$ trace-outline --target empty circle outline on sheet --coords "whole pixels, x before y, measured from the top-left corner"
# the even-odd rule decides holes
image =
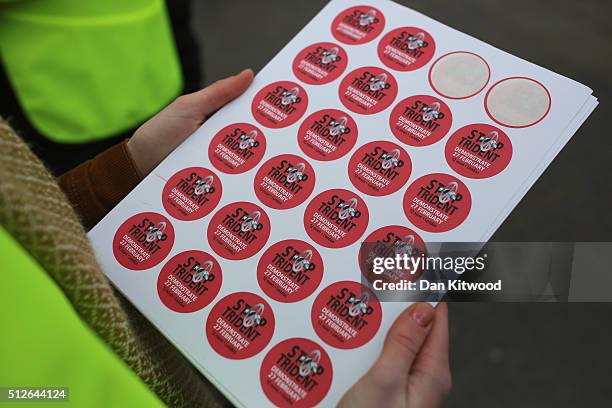
[[[443,97],[450,99],[466,99],[475,96],[485,89],[490,80],[491,72],[488,62],[481,56],[475,53],[467,51],[454,51],[441,56],[431,65],[428,75],[428,81],[433,90]]]
[[[485,96],[484,103],[484,107],[487,114],[493,121],[502,126],[510,128],[524,128],[532,126],[542,121],[549,114],[552,104],[552,97],[548,89],[540,82],[534,79],[526,77],[508,77],[497,82],[490,87]]]

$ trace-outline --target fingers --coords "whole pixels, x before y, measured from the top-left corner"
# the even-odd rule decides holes
[[[254,74],[251,69],[246,69],[238,74],[215,82],[209,86],[199,91],[179,97],[176,102],[179,108],[185,110],[188,115],[202,119],[204,119],[243,93],[248,88],[252,81]]]
[[[434,320],[430,332],[427,337],[419,354],[413,365],[411,375],[424,375],[437,381],[447,393],[450,389],[451,385],[451,375],[449,365],[449,341],[448,318],[448,309],[446,303],[439,303],[435,311]]]
[[[415,303],[402,313],[394,322],[387,335],[381,354],[370,370],[371,374],[376,380],[389,385],[395,382],[404,382],[428,335],[431,323],[434,318],[434,308],[427,303]]]

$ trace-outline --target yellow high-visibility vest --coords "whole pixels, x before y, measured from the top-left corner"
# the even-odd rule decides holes
[[[107,138],[134,127],[160,110],[179,94],[182,88],[181,70],[164,2],[160,0],[31,0],[14,1],[0,0],[0,56],[23,111],[37,131],[53,141],[64,143],[81,143]]]

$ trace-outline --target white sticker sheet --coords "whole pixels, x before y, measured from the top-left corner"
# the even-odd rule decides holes
[[[371,365],[379,353],[388,328],[407,303],[379,301],[362,280],[359,265],[360,244],[365,240],[395,251],[427,246],[427,242],[486,242],[598,104],[590,88],[498,49],[388,0],[332,0],[258,73],[248,91],[212,116],[153,171],[89,233],[100,264],[112,283],[207,377],[237,406],[278,406],[287,407],[332,406]]]

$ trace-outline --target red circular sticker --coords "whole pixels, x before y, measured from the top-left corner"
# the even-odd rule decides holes
[[[257,279],[261,290],[274,300],[287,303],[300,301],[311,295],[320,284],[323,274],[323,261],[319,253],[312,245],[300,240],[284,240],[273,245],[264,252],[259,261],[257,269]]]
[[[222,189],[221,182],[217,175],[208,169],[197,167],[192,167],[180,171],[170,178],[163,189],[162,200],[163,206],[170,215],[180,220],[189,221],[200,219],[210,213],[217,205],[221,199]]]
[[[405,185],[411,173],[412,166],[410,158],[405,150],[396,144],[388,141],[376,141],[365,144],[354,153],[349,162],[348,171],[349,178],[354,186],[360,191],[366,194],[374,196],[382,196],[391,194],[397,191]]]
[[[275,325],[275,319],[271,306],[261,297],[251,292],[239,292],[228,295],[217,302],[210,311],[206,324],[206,336],[211,347],[220,355],[229,359],[245,359],[255,355],[265,348],[273,336]]]
[[[466,185],[456,177],[442,173],[435,173],[421,177],[412,183],[405,193],[403,201],[404,211],[409,221],[419,228],[429,232],[446,232],[460,225],[467,217],[471,208],[471,195]]]
[[[445,155],[449,166],[459,174],[468,178],[481,179],[491,177],[499,173],[505,169],[511,160],[513,151],[510,139],[502,130],[490,125],[479,123],[465,126],[455,131],[446,144]]]
[[[209,159],[216,169],[224,173],[231,174],[237,174],[246,172],[254,167],[260,162],[264,155],[266,148],[266,140],[264,134],[255,126],[245,123],[237,123],[225,127],[218,132],[213,138],[209,146]]]
[[[391,130],[397,139],[406,144],[417,147],[431,145],[439,141],[447,134],[451,127],[452,123],[452,114],[446,103],[436,97],[425,95],[416,95],[405,99],[398,103],[393,109],[390,116],[389,122]]]
[[[403,226],[395,225],[380,228],[370,234],[362,243],[359,254],[359,263],[362,274],[372,285],[377,280],[387,283],[398,283],[405,280],[412,281],[416,281],[423,271],[422,265],[413,270],[405,269],[391,269],[387,268],[379,269],[382,265],[376,265],[375,258],[394,258],[398,255],[403,257],[405,255],[412,258],[418,258],[427,254],[425,243],[419,235],[411,229]]]
[[[332,189],[319,194],[307,205],[304,215],[304,226],[307,233],[314,242],[329,248],[338,248],[345,247],[354,243],[362,236],[366,229],[369,221],[369,212],[365,202],[356,194],[348,190],[342,189]]]
[[[343,48],[336,44],[327,42],[322,42],[311,45],[302,50],[296,57],[293,62],[293,71],[296,77],[303,82],[312,85],[317,85],[326,84],[335,80],[344,72],[348,64],[348,58],[347,54]]]
[[[290,126],[300,119],[307,109],[308,103],[308,97],[306,91],[299,85],[293,82],[287,81],[280,81],[268,85],[261,89],[255,96],[252,103],[251,110],[253,115],[258,122],[264,126],[271,128],[282,128]]]
[[[170,252],[174,242],[175,235],[173,226],[167,218],[160,214],[151,212],[144,212],[131,217],[120,226],[115,235],[113,241],[113,252],[116,259],[121,265],[128,269],[135,270],[142,270],[150,268],[160,263]]]
[[[289,209],[297,206],[304,202],[311,194],[315,185],[315,174],[311,165],[304,159],[298,156],[289,154],[284,154],[272,158],[266,162],[261,166],[256,174],[254,181],[254,185],[255,193],[262,203],[274,209]]]
[[[363,44],[373,40],[383,31],[385,24],[385,17],[381,11],[373,7],[366,5],[349,8],[340,13],[333,21],[331,29],[333,35],[337,40],[347,44],[356,45]]]
[[[383,63],[390,68],[401,71],[410,71],[419,69],[429,62],[432,58],[435,52],[435,42],[432,36],[425,30],[415,27],[402,27],[391,31],[382,38],[378,46],[378,56]]]
[[[318,336],[326,343],[334,347],[342,349],[352,349],[364,345],[374,337],[380,326],[382,318],[382,310],[379,302],[374,293],[360,283],[351,281],[340,281],[332,284],[320,292],[313,304],[311,314],[311,319],[313,327]]]
[[[290,338],[279,343],[270,349],[264,358],[260,371],[260,382],[263,390],[268,399],[277,407],[306,408],[313,407],[323,400],[331,386],[333,375],[332,363],[327,353],[320,345],[306,338]]]
[[[347,109],[357,113],[368,115],[378,113],[390,106],[396,98],[398,91],[398,86],[394,77],[388,72],[381,68],[375,67],[364,67],[355,70],[346,75],[339,86],[339,96],[341,101]]]
[[[268,216],[262,208],[252,203],[246,202],[237,202],[223,207],[213,216],[208,226],[207,237],[211,248],[221,257],[232,260],[242,260],[252,256],[261,250],[269,238],[271,225]]]
[[[325,109],[316,112],[307,117],[300,126],[298,133],[298,142],[300,147],[304,153],[315,160],[326,161],[336,160],[344,156],[353,148],[356,143],[358,135],[357,124],[351,116],[341,110],[333,109]]]
[[[219,292],[222,282],[222,273],[220,265],[210,254],[197,250],[189,250],[176,255],[169,260],[162,269],[159,275],[157,284],[158,294],[165,306],[174,311],[182,313],[188,313],[197,311],[209,305]]]

